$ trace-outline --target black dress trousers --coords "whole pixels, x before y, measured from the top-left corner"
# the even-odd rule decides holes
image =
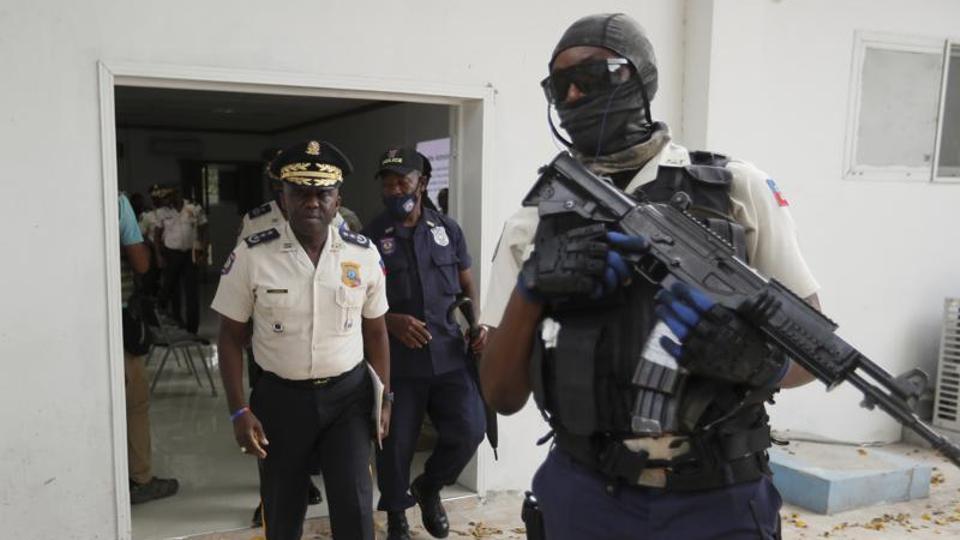
[[[267,372],[257,380],[251,398],[251,409],[262,424],[269,443],[266,449],[267,455],[260,468],[260,483],[266,540],[300,540],[307,506],[307,493],[312,464],[319,462],[323,477],[333,536],[337,539],[373,540],[372,487],[369,465],[372,431],[373,387],[365,363],[361,362],[358,366],[334,382],[313,387],[291,385]]]

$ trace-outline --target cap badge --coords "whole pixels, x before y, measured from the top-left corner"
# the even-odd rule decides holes
[[[320,145],[318,141],[310,141],[307,146],[306,154],[314,156],[320,156]]]

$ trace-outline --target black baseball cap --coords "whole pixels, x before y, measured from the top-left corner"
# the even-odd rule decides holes
[[[377,174],[378,178],[384,172],[391,172],[402,175],[406,175],[415,170],[423,173],[424,167],[422,156],[414,148],[406,147],[398,147],[389,149],[380,157]]]

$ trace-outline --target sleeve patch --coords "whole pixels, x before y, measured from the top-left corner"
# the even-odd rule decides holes
[[[269,202],[252,209],[248,213],[248,215],[251,219],[259,217],[269,213],[271,209]]]
[[[370,247],[370,240],[366,236],[352,231],[347,228],[342,227],[339,232],[344,241],[363,247]]]
[[[785,207],[789,206],[788,201],[780,190],[776,183],[772,178],[768,178],[766,182],[772,193],[779,207]]]
[[[275,228],[271,228],[257,233],[247,237],[243,240],[246,242],[247,246],[251,248],[257,245],[272,241],[280,237],[279,231]]]

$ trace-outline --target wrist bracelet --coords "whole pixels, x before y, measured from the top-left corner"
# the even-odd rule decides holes
[[[231,414],[230,418],[232,422],[234,421],[247,412],[250,411],[249,406],[245,405]]]

